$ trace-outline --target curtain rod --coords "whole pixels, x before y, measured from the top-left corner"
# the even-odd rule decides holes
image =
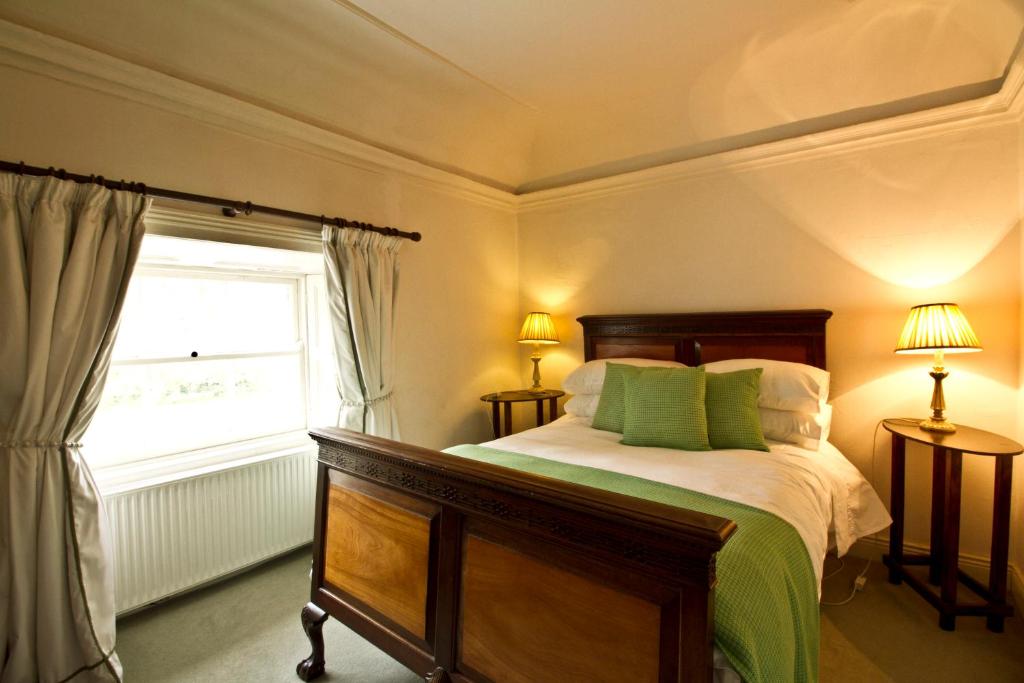
[[[71,180],[81,183],[95,183],[110,189],[138,192],[144,195],[202,204],[219,206],[225,216],[234,217],[241,213],[249,215],[255,212],[301,220],[335,225],[340,228],[350,228],[370,231],[386,235],[399,237],[418,242],[423,238],[419,232],[408,232],[389,227],[382,227],[338,217],[333,218],[273,207],[209,196],[148,186],[143,183],[107,180],[102,176],[76,174],[67,172],[63,169],[45,168],[26,165],[22,162],[17,163],[0,160],[0,170],[22,175],[41,176],[51,176],[64,180]]]

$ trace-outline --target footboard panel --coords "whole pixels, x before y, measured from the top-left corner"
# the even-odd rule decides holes
[[[311,621],[321,608],[409,667],[435,680],[541,683],[549,681],[711,681],[712,673],[715,555],[736,528],[729,520],[649,502],[339,429],[313,431],[320,448],[311,604],[302,614],[308,630],[320,627]],[[300,674],[320,671],[313,634],[314,655],[300,664]]]
[[[485,680],[545,683],[568,681],[625,680],[654,683],[659,680],[659,647],[663,608],[656,596],[639,596],[618,580],[614,584],[560,567],[550,560],[520,551],[495,538],[471,533],[465,540],[461,596],[461,619],[458,670]],[[664,623],[671,624],[674,618],[670,611]]]
[[[431,617],[428,599],[431,594],[429,576],[431,548],[437,545],[434,530],[441,506],[335,471],[330,471],[324,542],[324,584],[332,593],[360,602],[412,638],[427,644],[431,641],[427,626]]]

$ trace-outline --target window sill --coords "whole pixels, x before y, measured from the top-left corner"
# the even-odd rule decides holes
[[[93,476],[102,497],[108,497],[243,467],[261,462],[303,453],[316,454],[316,445],[304,430],[264,439],[236,443],[134,463],[103,468],[93,471]]]

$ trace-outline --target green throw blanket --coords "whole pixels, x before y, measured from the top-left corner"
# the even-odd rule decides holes
[[[818,680],[819,618],[817,586],[813,567],[802,539],[791,525],[773,514],[756,508],[697,492],[618,473],[473,445],[459,445],[444,451],[458,456],[731,519],[737,524],[737,530],[716,557],[718,582],[715,599],[715,642],[746,683],[766,683],[813,682]]]

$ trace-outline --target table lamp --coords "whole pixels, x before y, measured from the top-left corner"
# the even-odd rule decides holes
[[[946,408],[941,381],[948,376],[944,366],[944,353],[976,352],[981,350],[980,342],[959,307],[952,303],[937,303],[915,306],[911,309],[895,350],[898,354],[913,354],[934,353],[934,362],[930,375],[935,380],[931,402],[932,416],[919,423],[920,428],[930,431],[951,433],[956,431],[956,426],[946,420],[944,413]]]
[[[533,375],[533,385],[529,391],[536,392],[543,391],[540,381],[539,363],[541,359],[540,344],[558,344],[559,340],[550,314],[545,312],[530,312],[523,323],[517,342],[534,344],[534,351],[530,358],[534,364]]]

